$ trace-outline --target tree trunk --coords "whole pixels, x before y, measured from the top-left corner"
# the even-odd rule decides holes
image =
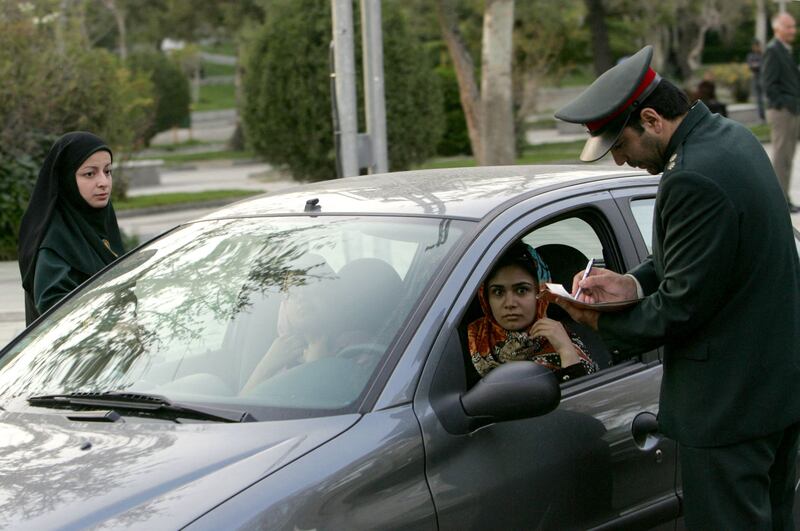
[[[481,110],[482,123],[481,132],[481,141],[483,153],[478,162],[482,165],[515,164],[515,146],[512,92],[512,40],[514,17],[514,0],[486,0],[483,24],[482,55]]]
[[[459,88],[460,99],[466,122],[472,151],[479,165],[481,161],[482,153],[480,129],[481,125],[480,106],[480,93],[475,79],[474,64],[458,28],[458,22],[451,0],[437,0],[437,13],[440,27],[456,72]]]
[[[605,16],[606,16],[605,8],[603,4],[603,0],[585,0],[587,11],[587,17],[591,34],[591,42],[593,58],[593,63],[596,76],[598,76],[615,65],[611,52],[607,27]]]
[[[112,12],[117,26],[118,34],[118,44],[120,57],[124,62],[128,56],[127,45],[126,20],[126,13],[124,8],[116,4],[114,0],[103,0],[106,7]]]

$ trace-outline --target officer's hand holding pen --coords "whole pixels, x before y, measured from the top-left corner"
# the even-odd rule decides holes
[[[588,303],[615,302],[623,301],[637,298],[636,282],[631,277],[620,274],[604,268],[592,267],[587,276],[583,276],[585,271],[578,272],[573,279],[572,292],[577,300]]]

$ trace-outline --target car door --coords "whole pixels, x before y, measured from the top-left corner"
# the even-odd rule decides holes
[[[561,404],[551,413],[535,418],[493,424],[471,431],[464,423],[459,398],[468,388],[465,343],[462,322],[485,275],[504,248],[544,224],[575,215],[589,220],[602,241],[605,260],[619,269],[630,267],[639,259],[633,241],[619,210],[608,191],[559,200],[534,209],[535,201],[529,201],[528,212],[506,226],[496,228],[495,235],[474,241],[485,248],[482,259],[461,269],[471,270],[438,336],[425,367],[413,404],[421,425],[426,453],[426,475],[436,507],[439,526],[444,529],[485,528],[523,529],[652,528],[672,528],[680,511],[675,491],[676,454],[673,442],[641,431],[639,445],[632,436],[633,424],[657,413],[661,368],[656,352],[617,363],[596,373],[563,385]]]

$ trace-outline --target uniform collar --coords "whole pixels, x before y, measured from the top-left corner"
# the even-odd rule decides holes
[[[698,123],[711,114],[703,102],[698,100],[691,108],[671,137],[664,155],[664,165],[669,160],[672,155],[676,152],[679,145],[681,145]]]

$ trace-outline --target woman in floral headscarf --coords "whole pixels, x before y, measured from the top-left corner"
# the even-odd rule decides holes
[[[471,359],[478,373],[483,376],[503,362],[524,360],[533,361],[552,369],[561,382],[598,371],[597,366],[592,360],[586,347],[576,335],[568,332],[563,324],[546,317],[547,302],[537,297],[541,280],[538,264],[540,260],[533,249],[523,243],[515,243],[497,262],[479,291],[478,296],[484,315],[468,325],[468,342]]]

